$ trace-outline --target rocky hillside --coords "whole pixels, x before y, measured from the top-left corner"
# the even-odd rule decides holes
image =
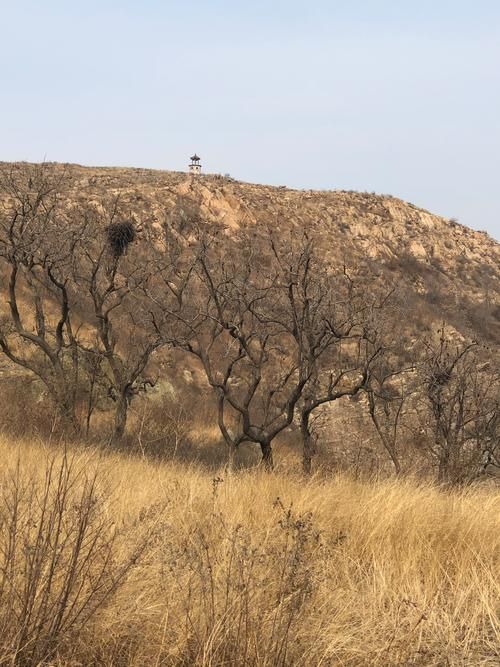
[[[477,232],[387,195],[341,191],[307,191],[245,183],[214,175],[190,176],[184,173],[122,168],[97,168],[55,164],[47,166],[52,177],[62,177],[58,186],[63,209],[79,203],[96,203],[119,199],[119,217],[136,223],[135,228],[139,232],[166,226],[184,239],[190,239],[193,222],[197,220],[216,227],[229,237],[244,229],[257,251],[266,246],[270,232],[285,236],[302,230],[315,240],[315,253],[329,267],[343,267],[366,274],[368,288],[381,276],[381,285],[394,287],[396,305],[390,331],[396,342],[402,341],[401,352],[414,347],[414,343],[434,336],[444,320],[459,338],[473,339],[488,346],[481,349],[493,358],[497,356],[500,342],[500,245],[483,232]],[[210,408],[208,385],[202,367],[190,356],[178,356],[178,350],[163,348],[154,359],[156,382],[147,395],[158,398],[150,404],[163,416],[165,398],[173,401],[175,408],[203,421],[200,439],[206,446],[208,430],[215,426],[213,416],[207,419],[200,413],[201,406]],[[356,400],[327,406],[328,417],[321,442],[329,463],[347,461],[351,469],[362,460],[379,467],[380,449],[372,426],[367,420],[366,396],[358,396]],[[0,355],[0,378],[11,381],[11,400],[4,381],[5,405],[12,405],[0,419],[11,419],[12,407],[19,404],[20,415],[14,425],[30,420],[37,424],[38,416],[25,418],[26,405],[43,412],[43,386],[26,384],[34,376]],[[31,183],[30,166],[0,163],[0,178],[3,182],[13,168],[23,171],[24,181]],[[96,423],[113,409],[108,393],[103,396],[94,419]],[[8,292],[5,274],[0,273],[0,283],[4,296],[0,312],[7,310]],[[51,219],[50,243],[57,243],[58,217]],[[140,265],[152,248],[145,243],[140,246]],[[33,294],[25,304],[27,312],[33,311]],[[125,344],[127,354],[137,349],[133,341]],[[4,232],[8,227],[9,207],[4,210]],[[33,400],[24,403],[22,396],[31,391]],[[83,310],[79,315],[85,330],[86,314]],[[44,326],[43,319],[38,318],[36,326]],[[145,406],[141,423],[147,419]],[[21,289],[19,299],[26,300]]]
[[[68,174],[67,196],[69,200],[98,199],[105,195],[118,195],[132,217],[142,225],[161,225],[173,217],[180,226],[194,217],[225,227],[228,234],[241,227],[255,228],[255,242],[270,229],[279,230],[284,234],[291,228],[313,231],[319,240],[326,262],[355,266],[358,261],[369,259],[376,270],[386,273],[394,283],[404,288],[410,301],[410,319],[420,334],[436,322],[446,320],[463,334],[489,343],[500,341],[500,245],[486,233],[472,230],[451,219],[445,219],[389,195],[348,191],[324,191],[298,190],[239,182],[214,175],[204,175],[193,179],[185,173],[127,168],[96,168],[73,165],[54,165],[55,169]],[[10,164],[2,163],[0,169],[8,169]]]

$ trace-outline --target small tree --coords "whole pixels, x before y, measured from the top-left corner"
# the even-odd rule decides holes
[[[420,411],[421,423],[427,434],[429,450],[438,463],[438,481],[456,483],[473,480],[482,470],[484,461],[490,456],[495,456],[499,446],[500,426],[499,412],[500,402],[498,392],[500,377],[493,358],[488,359],[482,358],[481,350],[476,342],[454,342],[442,326],[438,343],[427,342],[427,354],[421,369],[423,392],[423,404]]]
[[[91,366],[99,369],[101,382],[107,383],[109,396],[115,404],[115,414],[112,441],[119,442],[125,433],[129,405],[136,395],[154,385],[155,381],[148,371],[153,353],[164,343],[156,317],[158,313],[145,297],[149,283],[155,278],[152,264],[134,241],[137,234],[135,223],[125,219],[118,199],[102,202],[100,206],[88,205],[74,214],[82,231],[74,255],[73,276],[75,288],[81,291],[82,307],[96,332],[78,345],[88,355],[95,355],[96,361]]]
[[[285,314],[282,325],[294,339],[301,376],[307,378],[297,407],[300,418],[304,472],[310,475],[315,448],[315,443],[310,426],[312,415],[320,407],[344,397],[353,397],[366,385],[371,365],[382,352],[383,348],[378,339],[375,313],[382,309],[383,302],[367,299],[365,283],[351,279],[345,268],[337,273],[326,267],[316,256],[313,242],[305,235],[301,238],[292,238],[281,244],[280,250],[273,242],[274,253],[280,269],[280,279],[287,296]]]
[[[217,399],[219,427],[228,447],[230,461],[241,442],[254,442],[260,446],[263,464],[268,468],[273,468],[273,442],[278,434],[292,424],[295,408],[307,379],[307,369],[300,361],[300,353],[293,335],[287,288],[280,280],[280,270],[269,247],[257,256],[244,232],[237,238],[209,236],[200,230],[200,240],[196,247],[188,281],[176,281],[183,286],[181,297],[178,289],[171,305],[167,307],[168,297],[163,301],[169,317],[175,319],[177,325],[166,333],[166,340],[198,358]],[[171,294],[171,284],[164,293]]]
[[[71,317],[71,297],[68,283],[73,253],[79,237],[69,224],[61,202],[65,176],[57,176],[47,164],[30,167],[17,166],[2,174],[0,181],[0,268],[7,273],[6,284],[3,289],[6,306],[0,324],[0,348],[10,361],[37,376],[44,384],[57,407],[63,422],[73,430],[78,430],[79,426],[75,410],[79,375],[78,345]]]
[[[369,414],[378,436],[392,463],[396,474],[400,475],[403,470],[400,436],[406,408],[409,400],[414,394],[416,390],[412,380],[413,368],[397,368],[398,364],[388,365],[383,358],[380,363],[373,365],[370,371],[369,379],[364,388],[367,396]]]

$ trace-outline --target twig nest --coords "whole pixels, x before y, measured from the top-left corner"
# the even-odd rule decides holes
[[[136,229],[134,223],[131,221],[124,221],[110,224],[106,230],[108,242],[115,257],[119,257],[125,254],[130,243],[134,241],[136,237]]]

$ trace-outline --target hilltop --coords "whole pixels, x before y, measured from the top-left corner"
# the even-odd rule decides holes
[[[290,230],[302,229],[316,234],[320,241],[325,262],[355,266],[358,261],[369,259],[376,268],[390,276],[399,287],[404,285],[415,298],[415,308],[421,327],[446,319],[463,334],[491,342],[500,340],[500,245],[485,232],[475,231],[453,220],[441,217],[391,196],[365,192],[298,190],[242,182],[216,175],[203,175],[194,178],[185,173],[134,168],[96,167],[54,164],[54,169],[68,174],[66,195],[69,200],[97,200],[104,195],[117,195],[132,217],[142,225],[158,227],[170,220],[180,225],[194,216],[226,229],[229,234],[243,228],[255,230],[256,243],[270,229],[285,234]],[[0,163],[0,170],[9,169],[9,163]]]

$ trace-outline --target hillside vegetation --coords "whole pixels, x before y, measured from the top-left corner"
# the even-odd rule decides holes
[[[494,667],[500,659],[499,597],[500,593],[500,497],[492,488],[445,491],[414,481],[357,482],[345,476],[304,480],[290,474],[254,472],[214,475],[195,465],[160,464],[111,453],[49,447],[38,442],[14,442],[1,438],[2,468],[0,490],[0,665],[56,665],[170,666],[274,665],[419,666]]]
[[[97,169],[66,165],[0,165],[0,365],[5,396],[2,426],[14,434],[57,433],[161,456],[188,450],[191,413],[220,429],[220,449],[230,466],[243,464],[246,449],[260,450],[263,463],[270,469],[284,443],[301,450],[303,471],[310,472],[315,459],[336,468],[364,467],[365,471],[432,474],[442,481],[464,483],[498,471],[500,279],[499,246],[492,239],[388,196],[341,192],[306,192],[246,184],[215,176],[192,178],[182,174],[128,169]]]

